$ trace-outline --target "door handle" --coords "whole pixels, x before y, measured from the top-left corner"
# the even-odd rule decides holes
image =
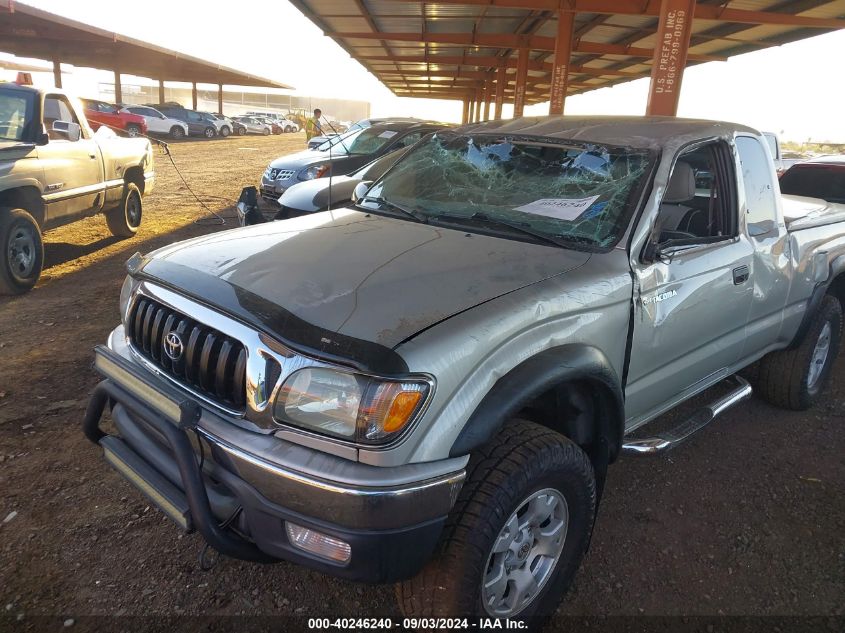
[[[747,265],[743,265],[733,269],[733,281],[734,285],[740,285],[744,283],[749,279],[750,273],[749,267]]]

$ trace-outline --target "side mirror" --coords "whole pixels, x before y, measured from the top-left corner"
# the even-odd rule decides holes
[[[365,180],[358,183],[353,190],[351,199],[353,203],[366,196],[369,189],[372,184],[372,181],[367,181]]]
[[[79,140],[81,136],[81,128],[79,124],[72,122],[58,120],[53,122],[52,131],[65,135],[68,141],[74,142]]]

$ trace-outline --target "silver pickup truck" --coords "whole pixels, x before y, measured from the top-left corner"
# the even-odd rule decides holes
[[[44,251],[41,232],[99,213],[104,213],[112,235],[124,238],[134,236],[140,224],[142,213],[142,196],[151,192],[154,184],[153,156],[150,143],[145,139],[122,139],[103,126],[96,134],[92,131],[77,100],[58,89],[41,90],[27,85],[0,82],[0,295],[26,292],[36,284],[42,269]]]
[[[95,354],[95,367],[103,376],[86,413],[83,428],[111,465],[186,531],[198,530],[213,549],[250,561],[288,560],[337,576],[372,582],[396,582],[401,609],[408,616],[532,617],[552,613],[575,574],[589,541],[608,466],[624,451],[643,455],[667,450],[751,394],[752,386],[775,406],[804,411],[820,398],[839,348],[845,292],[845,208],[809,198],[781,199],[768,145],[758,131],[734,124],[667,118],[555,118],[489,122],[436,133],[421,140],[376,182],[363,185],[353,207],[196,238],[130,259],[120,302],[121,323]],[[648,434],[644,425],[712,386],[713,401],[665,432]],[[108,403],[117,433],[105,434],[98,424]]]

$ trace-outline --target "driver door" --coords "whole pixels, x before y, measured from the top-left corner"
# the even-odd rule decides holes
[[[103,192],[103,167],[98,146],[83,126],[79,140],[72,141],[64,134],[51,130],[55,120],[81,124],[65,95],[49,94],[44,98],[43,121],[50,140],[47,144],[38,148],[38,154],[44,174],[45,227],[49,228],[95,212],[101,207]]]
[[[659,211],[651,241],[634,267],[635,283],[633,336],[626,391],[626,408],[629,426],[634,426],[667,410],[679,402],[728,376],[743,356],[747,324],[753,298],[753,284],[750,279],[754,249],[739,226],[734,162],[728,145],[722,141],[704,144],[682,153],[677,159]]]

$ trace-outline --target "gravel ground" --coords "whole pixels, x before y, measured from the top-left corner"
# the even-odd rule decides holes
[[[182,184],[166,158],[159,157],[157,190],[146,200],[143,226],[137,238],[121,242],[109,237],[103,218],[95,217],[47,234],[46,271],[36,290],[23,297],[0,299],[0,615],[0,630],[21,618],[39,630],[60,630],[62,625],[103,624],[84,616],[109,615],[140,616],[398,616],[391,588],[355,585],[287,564],[260,566],[225,559],[207,573],[198,569],[199,536],[184,536],[111,470],[79,429],[88,394],[97,380],[90,367],[93,345],[103,342],[117,320],[117,301],[126,259],[133,253],[227,227],[194,224],[207,215]],[[623,459],[611,468],[592,547],[559,614],[584,619],[607,616],[839,616],[819,623],[820,630],[842,628],[845,611],[845,392],[841,359],[821,406],[804,414],[782,412],[756,399],[727,414],[669,457]],[[304,136],[296,135],[173,143],[173,156],[191,186],[211,208],[230,218],[240,188],[254,183],[271,158],[304,147]],[[200,619],[157,619],[162,630],[203,627]],[[129,631],[150,619],[125,619]]]

